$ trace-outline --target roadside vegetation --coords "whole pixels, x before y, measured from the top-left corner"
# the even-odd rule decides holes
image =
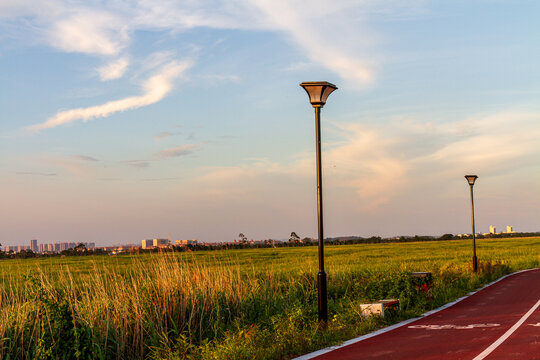
[[[330,322],[324,331],[317,324],[316,275],[318,267],[316,247],[274,248],[129,255],[112,257],[96,256],[0,260],[0,359],[285,359],[334,344],[443,305],[507,273],[540,266],[540,238],[478,240],[479,273],[473,274],[470,266],[472,251],[471,240],[327,246],[325,250],[327,272]],[[400,298],[403,312],[386,319],[363,319],[359,312],[359,304],[386,298]],[[432,299],[416,287],[409,272],[426,271],[433,273]]]

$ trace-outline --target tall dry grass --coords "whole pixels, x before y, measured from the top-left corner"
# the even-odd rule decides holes
[[[217,263],[210,266],[169,254],[156,254],[149,259],[132,258],[132,265],[124,271],[109,267],[105,262],[94,261],[92,270],[88,275],[75,278],[70,267],[61,267],[46,273],[37,267],[37,272],[24,278],[24,286],[17,286],[15,282],[2,278],[3,285],[0,289],[0,358],[14,357],[24,359],[57,354],[68,356],[71,351],[81,357],[94,358],[95,354],[104,358],[142,358],[152,346],[158,346],[163,338],[182,335],[189,339],[200,341],[220,335],[226,324],[232,322],[243,310],[243,304],[263,287],[268,294],[279,290],[272,287],[273,281],[266,281],[262,284],[259,277],[241,272],[239,265],[225,265]],[[55,339],[63,336],[69,327],[74,327],[82,332],[88,332],[87,340],[91,341],[90,348],[83,349],[81,344],[60,344]],[[63,307],[67,308],[73,317],[59,317]],[[73,325],[74,318],[78,325]]]

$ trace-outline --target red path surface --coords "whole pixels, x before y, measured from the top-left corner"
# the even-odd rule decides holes
[[[445,309],[389,331],[354,343],[317,356],[317,352],[299,359],[335,360],[366,359],[441,359],[456,360],[460,359],[475,360],[507,360],[518,359],[523,360],[540,359],[540,268],[511,275],[485,288]]]

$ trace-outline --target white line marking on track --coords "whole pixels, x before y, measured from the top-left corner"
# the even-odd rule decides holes
[[[482,360],[492,352],[510,336],[515,332],[540,305],[540,300],[538,300],[536,304],[525,314],[521,317],[519,321],[513,325],[510,329],[481,353],[472,360]]]
[[[459,325],[448,324],[442,325],[412,325],[408,326],[408,328],[413,329],[418,329],[437,330],[460,329],[486,328],[487,327],[497,327],[501,325],[499,324],[489,323],[487,324],[481,324]]]

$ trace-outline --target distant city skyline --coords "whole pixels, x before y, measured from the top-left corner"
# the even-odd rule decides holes
[[[328,81],[338,86],[322,112],[325,237],[420,235],[470,232],[470,198],[464,174],[478,174],[474,190],[477,229],[511,224],[518,231],[540,231],[540,91],[539,2],[476,0],[466,2],[317,0],[309,3],[280,0],[169,2],[76,1],[52,0],[46,2],[0,1],[0,64],[2,71],[0,138],[0,244],[11,245],[36,239],[44,243],[76,241],[95,242],[96,246],[137,242],[146,238],[164,237],[212,242],[229,241],[242,232],[251,239],[284,238],[293,231],[302,237],[316,237],[316,212],[313,110],[300,83],[304,81]]]
[[[54,251],[58,252],[68,248],[72,248],[81,243],[90,248],[96,247],[95,242],[78,242],[76,241],[44,244],[39,242],[38,239],[31,239],[30,245],[24,244],[16,244],[0,246],[0,250],[8,251],[14,248],[18,248],[18,251],[29,249],[35,252],[41,252]],[[124,243],[114,243],[105,241],[101,246],[105,247],[116,246],[141,246],[143,249],[148,248],[171,244],[172,245],[180,245],[195,244],[199,243],[199,239],[175,239],[167,237],[166,238],[156,237],[157,238],[144,239],[137,241],[132,241]],[[513,227],[507,224],[504,231],[497,232],[495,225],[489,225],[489,230],[486,232],[479,229],[476,234],[490,235],[488,234],[509,234],[535,232],[526,230],[520,231],[515,231]],[[279,238],[260,238],[256,239],[245,237],[251,241],[261,241],[266,240],[287,241],[291,236]],[[241,240],[237,235],[232,239],[224,239],[220,241],[216,241],[216,243],[229,243]],[[416,234],[408,236],[427,236],[438,237],[446,234]],[[470,235],[470,233],[451,233],[456,236]],[[338,235],[333,237],[359,236],[355,234],[348,234],[346,235]],[[391,238],[403,236],[402,234],[395,234],[384,238]],[[299,237],[315,239],[309,236]],[[143,245],[136,245],[141,241]],[[367,238],[371,236],[364,236]]]
[[[30,245],[24,244],[4,245],[0,246],[0,250],[7,252],[12,251],[16,252],[20,252],[24,250],[30,250],[35,253],[58,253],[70,249],[74,248],[80,244],[82,244],[88,249],[95,249],[95,243],[91,242],[71,242],[49,243],[39,243],[37,239],[30,240]]]

